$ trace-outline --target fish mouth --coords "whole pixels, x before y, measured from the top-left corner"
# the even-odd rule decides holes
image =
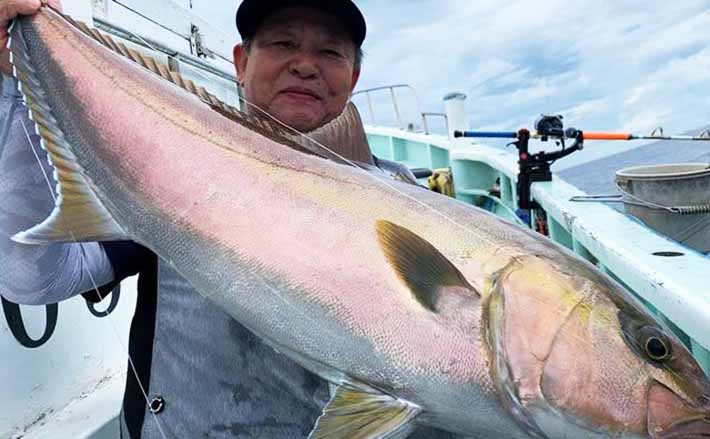
[[[681,422],[660,433],[654,433],[649,436],[653,439],[706,439],[710,438],[710,418],[703,420],[694,420]]]
[[[710,439],[710,407],[699,408],[687,402],[665,386],[656,382],[649,390],[648,403],[648,431],[650,439]]]

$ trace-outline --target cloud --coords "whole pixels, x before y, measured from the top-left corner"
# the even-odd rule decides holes
[[[690,15],[686,19],[657,30],[656,34],[642,42],[638,48],[632,53],[632,61],[638,64],[645,63],[657,63],[690,52],[695,52],[707,46],[710,41],[710,11],[706,11],[696,15]]]
[[[529,126],[541,112],[559,112],[566,115],[566,122],[583,129],[644,131],[665,124],[668,132],[683,132],[708,123],[710,112],[710,100],[702,98],[710,86],[706,47],[710,47],[710,17],[706,0],[692,0],[680,2],[650,1],[603,2],[588,0],[575,2],[515,0],[503,3],[491,0],[391,0],[387,2],[364,0],[359,2],[371,28],[365,48],[367,55],[362,87],[396,83],[408,83],[419,89],[425,109],[439,112],[443,107],[441,99],[447,92],[460,91],[470,96],[467,103],[472,125],[516,129],[522,123]],[[387,99],[381,99],[378,111],[383,114],[389,112]]]
[[[677,57],[656,67],[650,74],[625,97],[620,113],[628,120],[622,128],[630,130],[648,130],[661,125],[674,132],[683,132],[710,123],[710,104],[707,98],[707,91],[710,86],[710,47],[684,57]]]
[[[482,87],[488,87],[490,83],[507,84],[519,81],[528,74],[529,69],[520,67],[506,60],[498,59],[491,59],[489,60],[484,60],[476,66],[469,76],[472,82],[471,88],[475,89]]]

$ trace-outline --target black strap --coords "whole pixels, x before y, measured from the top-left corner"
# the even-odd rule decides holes
[[[56,328],[58,316],[58,304],[54,304],[46,305],[46,323],[45,330],[42,336],[36,340],[31,338],[27,332],[19,305],[11,302],[0,296],[2,308],[10,330],[15,339],[23,346],[30,349],[35,349],[40,347],[46,343],[52,336]]]
[[[151,261],[147,263],[146,268],[140,272],[138,283],[138,293],[136,309],[131,325],[129,339],[129,354],[135,368],[135,375],[129,363],[129,369],[123,403],[123,409],[129,436],[135,439],[140,438],[146,412],[147,402],[141,388],[140,383],[146,392],[150,393],[150,377],[157,311],[158,257],[151,253]]]
[[[157,287],[158,257],[148,249],[131,241],[101,242],[114,272],[114,281],[98,288],[98,293],[94,290],[83,293],[82,296],[91,304],[96,304],[110,296],[112,303],[118,300],[117,293],[121,282],[131,276],[138,275],[136,310],[131,323],[129,338],[129,356],[134,365],[128,364],[128,371],[123,403],[123,412],[126,423],[128,437],[135,439],[141,437],[147,403],[141,387],[147,392],[149,391],[157,305]]]
[[[146,248],[131,241],[101,242],[113,269],[114,273],[114,282],[99,289],[111,291],[119,283],[126,278],[138,274],[137,297],[135,314],[131,323],[129,339],[129,356],[134,365],[128,364],[128,371],[123,403],[123,410],[129,437],[134,439],[140,438],[145,416],[147,403],[141,387],[149,393],[157,305],[158,257]]]

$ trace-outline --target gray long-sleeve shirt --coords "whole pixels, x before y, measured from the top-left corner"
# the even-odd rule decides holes
[[[29,118],[27,110],[21,102],[13,79],[4,78],[2,82],[3,97],[0,101],[0,262],[0,295],[13,302],[30,305],[55,303],[89,290],[93,288],[92,279],[100,285],[110,282],[113,278],[112,268],[103,250],[98,243],[78,244],[57,244],[42,246],[21,245],[10,240],[11,236],[43,221],[53,209],[54,201],[47,180],[53,185],[52,173],[44,151],[39,146],[39,139],[34,130],[34,124]]]

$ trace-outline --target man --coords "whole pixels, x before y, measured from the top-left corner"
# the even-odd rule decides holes
[[[244,1],[237,14],[237,24],[244,42],[234,48],[234,58],[239,80],[244,89],[245,99],[250,103],[303,133],[308,132],[326,124],[341,114],[360,75],[361,45],[365,37],[365,22],[355,5],[349,1]],[[276,9],[274,4],[284,4],[284,9]],[[302,6],[288,7],[289,3]]]
[[[130,275],[140,273],[138,301],[130,332],[129,353],[136,369],[130,367],[122,411],[122,436],[135,438],[190,437],[290,438],[307,437],[328,398],[327,383],[272,350],[230,317],[197,294],[183,278],[146,249],[131,242],[54,245],[41,247],[21,246],[10,241],[8,237],[44,219],[53,205],[23,128],[31,126],[23,107],[14,112],[7,143],[0,147],[0,258],[9,263],[0,268],[0,294],[18,303],[39,304],[55,302],[91,290],[94,278],[103,297],[119,282]],[[327,124],[342,112],[360,75],[361,47],[367,29],[361,13],[350,0],[244,0],[237,13],[237,25],[244,42],[233,49],[238,78],[252,113],[266,112],[296,130],[307,132]],[[7,23],[17,14],[33,14],[40,6],[39,0],[0,0],[0,33],[6,38]],[[7,51],[2,52],[4,72],[8,74]],[[49,267],[45,261],[65,261]],[[58,2],[49,2],[58,9]]]

